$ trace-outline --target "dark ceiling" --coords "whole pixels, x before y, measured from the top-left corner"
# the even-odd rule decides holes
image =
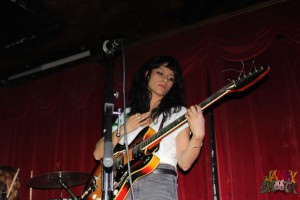
[[[120,37],[124,38],[125,45],[136,44],[157,36],[165,32],[179,29],[199,22],[211,18],[259,4],[273,1],[261,0],[163,0],[158,1],[150,0],[109,0],[105,1],[101,0],[11,0],[1,0],[0,5],[1,24],[0,41],[1,46],[0,63],[0,78],[4,80],[7,76],[34,68],[45,63],[75,54],[91,48],[93,53],[90,57],[103,53],[101,50],[102,44],[105,40]]]

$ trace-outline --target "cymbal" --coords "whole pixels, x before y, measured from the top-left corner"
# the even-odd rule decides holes
[[[27,185],[33,188],[40,189],[56,189],[65,188],[64,185],[67,187],[72,187],[80,185],[85,184],[88,179],[89,175],[90,174],[80,172],[68,171],[59,171],[55,172],[39,175],[30,179],[27,183]]]

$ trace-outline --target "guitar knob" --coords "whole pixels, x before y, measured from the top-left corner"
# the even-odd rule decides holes
[[[93,194],[92,197],[93,200],[101,200],[101,197],[97,197],[97,195],[95,194]]]
[[[118,190],[114,190],[113,194],[114,194],[115,197],[119,191]]]

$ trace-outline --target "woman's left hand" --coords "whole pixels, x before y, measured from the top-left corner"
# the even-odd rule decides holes
[[[199,105],[195,105],[190,107],[185,115],[186,119],[187,119],[192,133],[193,133],[193,137],[198,140],[203,140],[205,135],[205,120],[203,116],[201,108]]]

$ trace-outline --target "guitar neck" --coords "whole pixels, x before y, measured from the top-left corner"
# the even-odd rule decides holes
[[[134,147],[133,152],[137,152],[145,149],[146,148],[159,140],[160,140],[175,130],[180,127],[187,122],[187,120],[184,114],[160,130],[155,134],[149,138],[143,141]],[[207,108],[219,99],[223,97],[225,95],[230,92],[228,89],[228,88],[232,83],[222,88],[215,93],[199,104],[200,105],[202,110],[204,110]]]
[[[212,95],[199,104],[201,107],[202,111],[204,110],[224,96],[232,92],[239,92],[243,91],[251,86],[261,79],[267,74],[269,73],[270,69],[269,67],[260,67],[260,68],[255,70],[255,71],[243,76],[244,77],[239,77],[237,80],[233,81],[222,88],[220,89]],[[185,114],[184,114],[160,130],[155,134],[149,138],[148,138],[137,145],[133,148],[133,153],[136,153],[140,151],[144,150],[151,145],[158,142],[159,141],[173,131],[181,126],[187,122],[187,119],[185,118]]]

